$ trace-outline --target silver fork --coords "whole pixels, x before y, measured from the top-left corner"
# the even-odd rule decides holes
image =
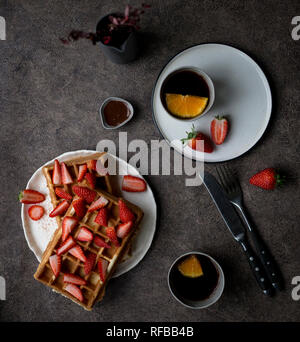
[[[277,266],[273,258],[266,247],[265,244],[258,234],[253,228],[250,223],[246,215],[243,204],[243,199],[242,190],[239,182],[235,174],[226,166],[221,165],[216,168],[219,178],[219,180],[226,193],[229,200],[239,211],[249,231],[254,243],[255,247],[271,281],[273,287],[279,290],[282,290],[282,278],[279,271]]]

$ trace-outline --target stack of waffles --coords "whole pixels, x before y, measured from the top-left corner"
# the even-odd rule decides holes
[[[57,161],[52,165],[45,167],[43,171],[47,181],[52,203],[54,208],[50,216],[56,217],[58,227],[46,249],[34,277],[39,281],[72,300],[87,310],[91,310],[94,304],[103,297],[107,283],[115,269],[126,253],[136,230],[143,216],[142,210],[129,202],[112,194],[112,188],[109,175],[105,173],[101,175],[96,170],[97,161],[104,154],[98,153],[85,158],[75,159],[61,163]]]

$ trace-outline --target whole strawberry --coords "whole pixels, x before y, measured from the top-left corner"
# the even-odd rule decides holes
[[[284,178],[284,177],[279,175],[275,170],[274,168],[266,168],[253,176],[249,179],[250,184],[257,186],[266,190],[273,190],[276,186],[281,185],[283,184]]]
[[[191,131],[192,132],[186,132],[187,134],[187,138],[185,138],[181,139],[181,140],[183,144],[187,143],[189,147],[200,152],[211,153],[213,152],[213,146],[211,141],[209,137],[204,134],[200,132],[195,131],[195,128],[193,124]],[[197,144],[197,142],[203,140],[203,145],[199,144]]]

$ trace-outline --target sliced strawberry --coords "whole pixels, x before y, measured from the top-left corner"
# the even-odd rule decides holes
[[[42,202],[45,200],[45,196],[39,192],[35,190],[26,189],[26,190],[21,191],[19,194],[19,200],[21,203],[28,204],[34,204]]]
[[[69,208],[70,204],[67,200],[63,200],[65,201],[60,202],[57,207],[53,210],[52,211],[49,215],[50,217],[54,217],[59,215],[63,215],[67,210]]]
[[[33,205],[28,209],[28,213],[31,219],[36,221],[40,219],[44,214],[44,208],[39,205]]]
[[[59,247],[57,251],[57,255],[60,255],[67,252],[69,250],[76,245],[76,243],[72,236],[69,236],[67,240],[63,242],[63,244]]]
[[[97,194],[94,190],[90,189],[87,187],[80,186],[76,185],[75,184],[72,188],[73,192],[78,196],[83,199],[88,203],[92,203],[94,200]]]
[[[55,185],[61,185],[62,183],[61,172],[61,168],[59,163],[58,160],[55,160],[54,163],[54,167],[52,175],[52,183]]]
[[[69,235],[76,225],[77,225],[78,221],[76,218],[69,216],[65,216],[62,222],[62,241],[65,241]]]
[[[71,195],[65,191],[64,192],[63,188],[57,187],[56,189],[55,187],[55,192],[58,197],[68,200],[72,200],[72,195]]]
[[[94,174],[90,173],[86,173],[85,178],[88,182],[91,188],[94,189],[95,189],[96,183],[96,176]]]
[[[77,285],[73,284],[68,284],[64,287],[65,291],[66,291],[76,298],[80,301],[83,302],[84,298],[81,290]]]
[[[146,182],[142,179],[141,178],[130,175],[125,175],[123,178],[122,186],[122,190],[124,191],[131,192],[141,192],[145,191],[147,187]]]
[[[82,241],[92,241],[93,239],[93,234],[90,230],[85,227],[80,227],[79,233],[76,238],[77,240]]]
[[[123,200],[120,199],[118,203],[119,205],[119,210],[120,220],[124,223],[126,223],[130,221],[134,221],[135,220],[135,216],[134,215],[128,207]]]
[[[50,256],[49,261],[50,265],[55,276],[56,278],[59,274],[61,269],[61,256],[56,254]]]
[[[90,160],[87,162],[87,166],[90,170],[97,171],[96,167],[97,163],[97,160]]]
[[[86,283],[86,281],[84,279],[77,275],[70,273],[65,273],[63,279],[64,282],[66,283],[70,283],[78,285],[85,285]]]
[[[107,227],[108,223],[108,211],[106,207],[100,209],[94,221],[95,222],[100,225],[103,226]]]
[[[70,249],[69,252],[69,253],[77,258],[83,262],[87,261],[86,260],[86,256],[85,256],[83,251],[79,245],[76,245]]]
[[[210,129],[211,131],[211,137],[215,144],[218,145],[222,144],[224,141],[227,135],[228,131],[228,121],[226,118],[218,116],[217,116],[212,120]]]
[[[106,232],[107,237],[111,240],[114,245],[118,247],[119,245],[120,247],[120,243],[117,237],[116,232],[114,227],[107,227],[105,232]]]
[[[83,180],[85,175],[87,171],[87,165],[85,164],[79,166],[79,171],[77,181],[80,182]]]
[[[88,210],[88,212],[90,212],[100,209],[104,207],[108,204],[109,201],[105,198],[102,196],[100,197],[95,201],[91,204]]]
[[[62,183],[65,184],[69,184],[73,183],[73,180],[71,176],[65,163],[63,161],[61,164]]]
[[[84,265],[84,269],[85,275],[88,275],[90,273],[94,266],[96,258],[96,255],[94,253],[90,252],[87,255],[86,261]]]
[[[78,199],[73,201],[72,204],[78,218],[79,219],[80,219],[85,216],[86,210],[85,201],[81,198]]]
[[[116,230],[117,237],[121,238],[122,239],[128,235],[132,227],[133,223],[134,222],[130,221],[129,222],[121,224],[119,224]]]
[[[102,258],[99,259],[97,264],[100,277],[101,281],[104,282],[106,277],[106,273],[108,265],[108,261]]]
[[[104,241],[105,240],[100,237],[96,235],[94,238],[94,244],[99,247],[102,248],[102,247],[107,248],[111,248],[111,246]]]

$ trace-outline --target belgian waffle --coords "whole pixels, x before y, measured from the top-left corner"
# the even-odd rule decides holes
[[[69,160],[64,162],[66,165],[71,176],[72,176],[73,182],[70,184],[54,185],[52,179],[52,175],[54,167],[54,164],[43,167],[43,173],[46,178],[49,191],[53,208],[57,207],[58,204],[64,200],[57,196],[55,192],[55,188],[61,188],[65,191],[73,196],[73,194],[71,190],[73,185],[88,185],[84,178],[82,182],[78,183],[77,180],[79,172],[79,166],[87,163],[91,160],[96,160],[101,159],[101,157],[105,155],[105,152],[100,153],[95,153],[87,156]],[[109,175],[101,175],[95,170],[88,168],[88,172],[94,174],[97,180],[96,183],[96,189],[103,190],[109,193],[112,193],[112,188]],[[56,219],[59,226],[61,222],[61,217],[59,214]]]
[[[45,251],[41,262],[34,276],[36,280],[50,287],[55,291],[69,298],[87,310],[91,310],[96,301],[102,299],[108,280],[112,275],[118,263],[124,255],[133,236],[143,216],[142,210],[131,203],[122,199],[135,216],[134,224],[128,234],[120,242],[120,246],[116,247],[108,237],[106,233],[106,228],[98,224],[94,221],[98,213],[98,210],[90,212],[87,211],[85,215],[76,225],[73,229],[70,234],[81,248],[86,256],[89,252],[96,254],[96,259],[91,272],[86,276],[84,269],[84,263],[74,256],[67,252],[62,254],[61,259],[61,271],[57,277],[54,274],[49,261],[50,257],[56,254],[62,243],[62,222],[59,226]],[[117,227],[120,222],[119,209],[119,201],[120,199],[104,191],[95,190],[97,194],[95,200],[101,196],[108,200],[107,208],[109,213],[108,222],[108,227]],[[85,280],[86,284],[78,286],[83,294],[83,301],[79,300],[65,290],[66,286],[64,282],[64,274],[71,274],[79,276]],[[79,229],[83,226],[90,230],[94,236],[98,236],[111,246],[111,248],[97,247],[93,241],[86,241],[84,242],[77,240]],[[97,267],[97,263],[101,258],[107,261],[108,265],[104,281],[101,281]],[[76,217],[75,211],[72,204],[66,212],[65,216]],[[86,204],[86,210],[91,206]],[[78,198],[75,194],[74,201]]]

